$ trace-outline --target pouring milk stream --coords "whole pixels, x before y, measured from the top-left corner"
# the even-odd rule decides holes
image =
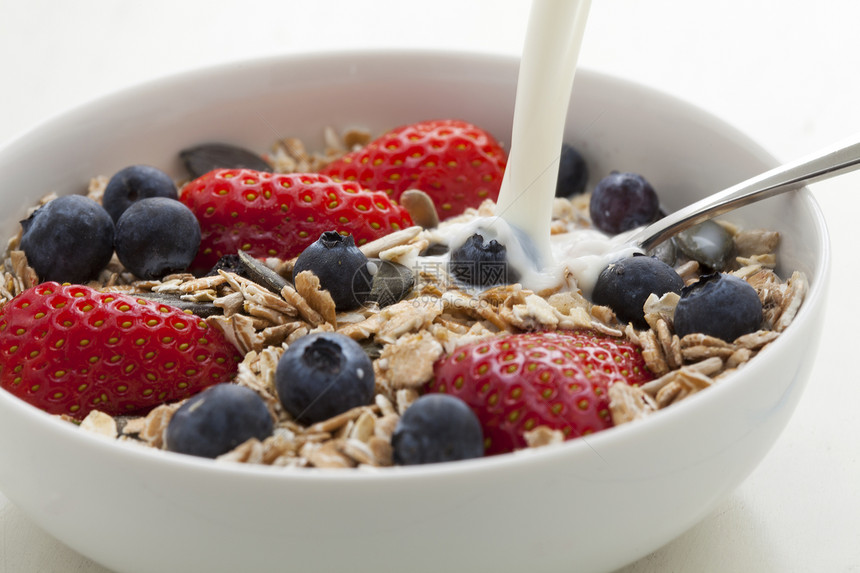
[[[532,5],[520,66],[513,121],[511,148],[498,199],[494,217],[480,218],[461,228],[449,243],[453,250],[474,233],[479,233],[487,242],[494,239],[506,247],[508,263],[518,270],[523,287],[536,291],[557,287],[565,282],[565,270],[576,279],[576,286],[588,295],[601,270],[614,260],[635,251],[633,248],[619,251],[606,235],[595,230],[585,229],[550,237],[550,228],[565,122],[573,85],[576,67],[591,0],[535,0]]]
[[[549,227],[558,171],[558,161],[577,62],[591,0],[565,0],[559,1],[535,0],[532,6],[519,73],[513,122],[511,148],[497,203],[496,214],[508,224],[524,233],[531,242],[539,258],[538,267],[551,266],[553,259],[549,242],[550,236]]]

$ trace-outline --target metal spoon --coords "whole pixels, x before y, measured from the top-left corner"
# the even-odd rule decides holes
[[[800,189],[807,184],[831,178],[860,168],[860,134],[851,139],[795,161],[778,167],[709,196],[667,216],[658,221],[622,238],[624,245],[634,246],[646,251],[679,232],[692,226],[740,207],[786,192]]]

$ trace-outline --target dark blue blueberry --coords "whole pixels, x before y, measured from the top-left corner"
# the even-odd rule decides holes
[[[449,263],[449,272],[458,281],[467,285],[488,287],[496,285],[516,283],[519,279],[519,273],[508,264],[506,247],[494,240],[485,243],[482,235],[476,233],[471,236],[459,247],[451,251]]]
[[[278,362],[275,377],[278,395],[285,410],[301,423],[310,424],[328,419],[352,408],[372,403],[375,389],[375,378],[371,361],[360,345],[349,337],[336,333],[316,333],[300,338],[287,349]]]
[[[253,152],[243,148],[228,144],[220,143],[208,143],[180,151],[180,158],[191,176],[197,178],[213,170],[221,168],[232,168],[236,169],[245,168],[268,172],[272,171],[271,166],[263,159]]]
[[[35,271],[41,281],[51,281],[75,283],[83,283],[95,278],[111,259],[113,252],[114,224],[109,214],[95,201],[83,196],[71,195],[57,198],[38,209],[27,219],[21,222],[23,232],[20,248],[25,252],[29,264]]]
[[[676,334],[682,337],[688,334],[700,333],[716,337],[730,343],[742,335],[757,331],[761,326],[763,318],[761,301],[755,289],[747,282],[733,275],[718,273],[701,276],[698,281],[684,288],[674,314],[674,326]]]
[[[558,197],[570,197],[584,192],[588,181],[589,173],[587,165],[584,159],[577,149],[567,143],[563,143],[560,156],[559,170],[555,195]]]
[[[237,446],[252,438],[263,440],[272,434],[274,425],[272,415],[262,398],[254,391],[246,387],[230,383],[223,383],[212,386],[190,398],[177,409],[168,424],[165,434],[165,445],[167,450],[201,457],[214,458],[230,451]]]
[[[600,273],[593,289],[592,300],[596,304],[610,307],[621,321],[628,322],[641,329],[649,327],[644,319],[644,303],[652,293],[660,297],[669,292],[680,294],[684,284],[683,280],[672,267],[656,258],[648,256],[632,256],[610,264]]]
[[[125,168],[114,174],[106,186],[102,201],[103,206],[116,222],[127,208],[134,202],[151,197],[163,197],[176,199],[178,195],[176,186],[171,178],[167,174],[156,168],[144,165],[134,165]]]
[[[297,258],[293,272],[293,281],[301,271],[311,271],[319,279],[321,287],[329,292],[338,311],[350,310],[364,304],[371,289],[372,277],[367,266],[368,259],[356,246],[352,236],[344,236],[335,231],[328,231],[323,233],[317,241],[307,247]]]
[[[409,406],[397,424],[392,436],[393,460],[397,465],[411,465],[461,460],[481,457],[484,453],[483,434],[479,420],[470,408],[459,398],[444,394],[427,394],[420,397]]]
[[[652,222],[659,217],[659,200],[652,186],[640,175],[633,173],[620,173],[614,172],[598,182],[593,191],[590,201],[590,216],[595,227],[608,234],[617,234]]]
[[[198,221],[189,208],[175,199],[158,197],[144,199],[136,202],[127,209],[116,223],[115,246],[117,256],[122,264],[137,277],[148,280],[161,278],[169,274],[186,270],[196,256],[201,240],[201,233]]]

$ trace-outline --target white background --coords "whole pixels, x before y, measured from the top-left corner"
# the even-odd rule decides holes
[[[303,0],[185,1],[55,0],[0,0],[0,144],[57,112],[123,86],[198,66],[268,54],[347,48],[439,47],[518,55],[522,47],[529,5],[525,0]],[[666,0],[594,0],[580,64],[633,79],[682,97],[722,117],[754,137],[779,158],[790,160],[860,132],[860,4],[855,0],[725,0],[721,2]],[[831,228],[834,261],[825,333],[810,386],[789,426],[757,471],[707,519],[664,548],[625,569],[622,573],[693,572],[860,572],[860,459],[858,453],[860,381],[854,361],[857,315],[856,229],[860,174],[813,186]],[[51,539],[0,494],[0,573],[59,572],[102,573],[106,570]]]

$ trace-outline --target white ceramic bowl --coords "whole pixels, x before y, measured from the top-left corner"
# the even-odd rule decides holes
[[[775,441],[799,400],[815,356],[829,265],[828,243],[821,212],[805,190],[748,207],[727,217],[749,226],[782,231],[781,272],[800,269],[810,277],[811,291],[794,323],[771,347],[726,381],[648,419],[553,447],[472,461],[378,471],[301,470],[219,464],[207,460],[119,445],[76,429],[0,391],[0,489],[46,531],[83,554],[117,571],[411,571],[605,571],[620,567],[656,549],[699,521],[752,471]],[[150,163],[180,176],[177,151],[202,141],[224,140],[262,151],[278,136],[296,135],[321,145],[321,127],[358,125],[380,130],[416,120],[445,117],[465,118],[509,141],[518,62],[513,58],[457,53],[348,53],[267,59],[227,65],[157,81],[102,99],[44,123],[0,152],[2,230],[10,235],[27,207],[47,191],[80,192],[92,174],[110,174],[130,163]],[[577,74],[566,139],[579,145],[597,175],[620,169],[644,173],[672,209],[775,165],[775,160],[752,141],[719,120],[673,98],[627,82],[583,70]]]

